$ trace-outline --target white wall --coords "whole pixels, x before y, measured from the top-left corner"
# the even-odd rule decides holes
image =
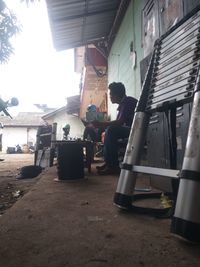
[[[27,143],[33,143],[34,146],[36,142],[37,128],[28,128],[27,137]]]
[[[17,127],[4,127],[3,129],[2,142],[2,151],[6,153],[7,147],[14,147],[18,144],[21,146],[30,142],[34,143],[35,145],[36,140],[37,128]],[[84,127],[80,119],[79,118],[72,115],[67,114],[65,110],[60,112],[59,112],[50,119],[46,121],[50,124],[57,122],[57,134],[56,139],[58,140],[62,140],[63,136],[63,132],[62,128],[67,124],[70,124],[71,127],[70,132],[70,136],[73,138],[82,138],[84,129]]]
[[[62,128],[67,124],[69,124],[71,128],[70,129],[70,136],[73,138],[82,138],[83,134],[84,128],[83,124],[79,118],[72,115],[67,114],[66,111],[67,110],[64,110],[57,113],[57,114],[51,117],[51,119],[45,119],[49,124],[56,123],[57,123],[57,132],[56,139],[58,140],[62,140],[63,138],[63,132]]]
[[[18,144],[21,146],[28,143],[29,142],[33,142],[34,145],[36,141],[37,128],[30,128],[29,130],[25,127],[5,127],[3,128],[2,143],[2,151],[6,153],[7,147],[14,147]]]
[[[141,14],[142,16],[143,1],[139,0],[132,0],[128,8],[121,24],[117,33],[114,41],[111,48],[108,60],[108,84],[113,81],[118,82],[122,82],[125,86],[127,95],[139,98],[141,91],[140,66],[140,62],[143,58],[142,33],[142,25],[141,27],[142,19]],[[111,119],[116,119],[116,105],[111,104],[109,99],[108,105],[109,115],[111,115]],[[135,64],[133,64],[133,55],[130,49],[132,42],[134,51],[136,51]]]

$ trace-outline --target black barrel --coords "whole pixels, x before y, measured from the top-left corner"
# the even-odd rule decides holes
[[[81,144],[77,142],[71,141],[61,144],[59,144],[57,148],[57,170],[58,178],[61,180],[71,180],[80,179],[84,178],[84,161],[83,148]]]

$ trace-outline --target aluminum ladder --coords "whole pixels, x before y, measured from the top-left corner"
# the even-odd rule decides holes
[[[149,67],[147,72],[138,104],[136,108],[135,116],[133,121],[125,154],[121,167],[121,171],[114,199],[114,204],[123,209],[129,209],[133,204],[134,195],[137,173],[152,174],[172,178],[179,181],[179,185],[175,207],[175,211],[171,223],[171,232],[189,241],[196,242],[200,242],[200,10],[195,10],[182,20],[167,33],[155,42],[154,49]],[[140,165],[140,155],[143,148],[151,115],[156,111],[162,112],[170,109],[179,107],[190,102],[192,103],[192,110],[183,161],[181,170],[166,169],[143,166]]]

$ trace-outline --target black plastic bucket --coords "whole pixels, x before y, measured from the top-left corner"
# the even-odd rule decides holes
[[[58,178],[61,180],[73,180],[80,179],[84,178],[84,160],[83,149],[82,145],[77,142],[69,141],[69,142],[61,144],[58,145],[57,150],[57,170]]]

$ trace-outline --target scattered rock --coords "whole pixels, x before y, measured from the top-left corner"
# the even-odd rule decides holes
[[[89,216],[87,217],[88,221],[92,222],[103,221],[103,218],[96,216]]]

